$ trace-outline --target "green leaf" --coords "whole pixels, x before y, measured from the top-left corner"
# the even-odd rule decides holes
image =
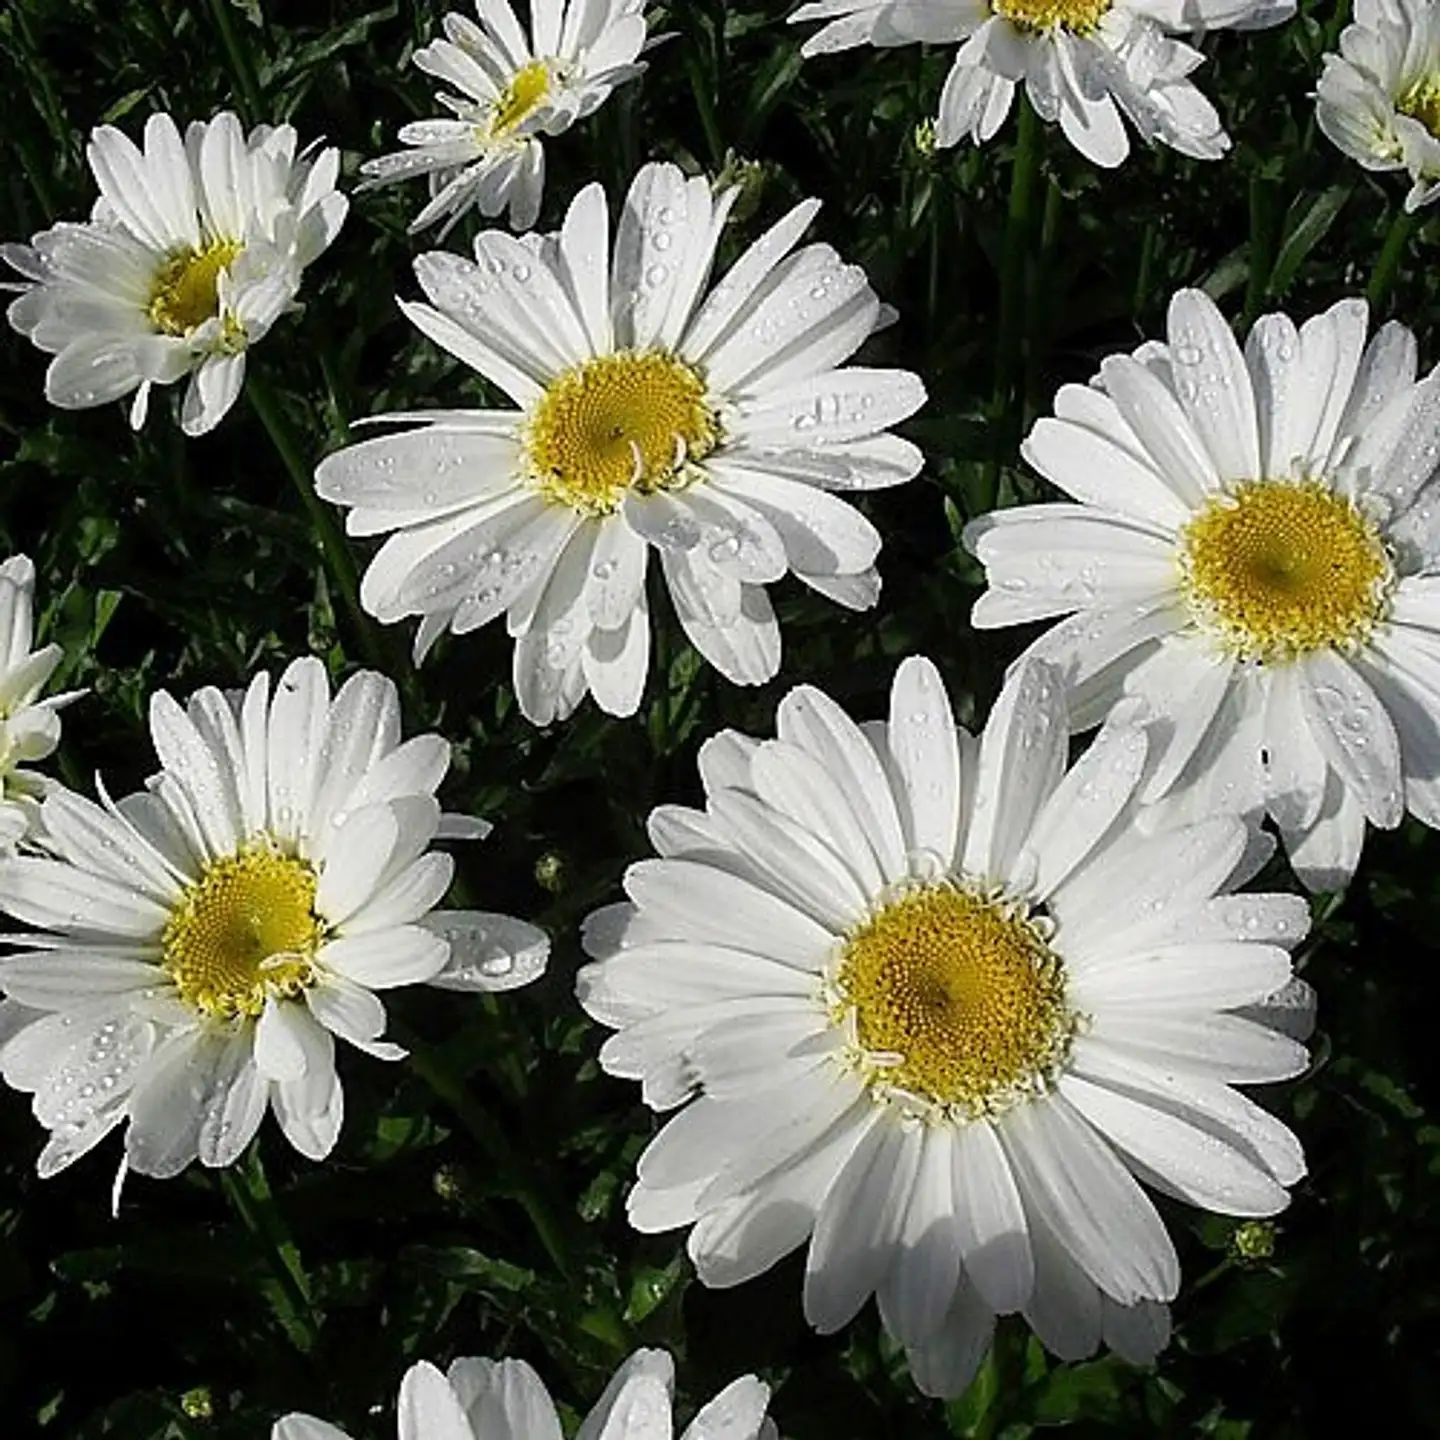
[[[1352,193],[1352,186],[1337,183],[1315,197],[1302,213],[1298,213],[1299,199],[1290,207],[1284,234],[1265,291],[1272,300],[1283,298],[1308,256],[1330,231]]]

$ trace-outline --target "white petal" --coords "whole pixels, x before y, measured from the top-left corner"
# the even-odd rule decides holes
[[[978,773],[970,826],[964,840],[962,867],[967,874],[998,882],[1005,881],[1029,836],[1040,811],[1063,774],[1068,740],[1063,687],[1058,674],[1044,663],[1022,660],[1012,671],[992,709],[981,738]]]
[[[405,925],[386,930],[339,938],[324,946],[317,956],[319,963],[370,989],[382,989],[431,980],[444,967],[447,952],[444,940],[418,925]]]
[[[807,1321],[823,1334],[833,1333],[852,1319],[881,1279],[893,1253],[895,1237],[904,1216],[918,1155],[902,1127],[891,1122],[883,1109],[876,1108],[863,1135],[827,1195],[818,1216],[807,1259],[803,1305]]]
[[[955,1218],[959,1204],[953,1178],[952,1152],[955,1144],[946,1126],[919,1127],[913,1140],[920,1152],[907,1209],[890,1269],[882,1279],[877,1296],[883,1323],[903,1344],[923,1344],[940,1329],[960,1281],[961,1240]]]
[[[955,861],[962,800],[962,784],[959,739],[943,680],[933,663],[922,657],[910,657],[898,667],[892,686],[888,730],[888,748],[903,782],[903,791],[898,792],[909,848],[935,853],[947,868]]]
[[[722,792],[711,799],[710,809],[722,832],[753,862],[757,873],[766,877],[767,887],[780,892],[829,931],[841,932],[864,917],[870,898],[827,844],[753,796],[738,792]]]
[[[56,861],[18,856],[0,859],[0,907],[21,922],[78,936],[113,937],[140,940],[157,939],[168,919],[167,911],[153,901],[121,884]]]
[[[502,915],[476,911],[447,910],[431,913],[424,921],[425,928],[445,940],[449,946],[448,957],[442,969],[428,979],[429,984],[448,990],[493,992],[518,988],[538,979],[544,972],[549,954],[549,936],[530,923]]]
[[[453,1360],[445,1376],[465,1411],[474,1436],[494,1436],[502,1440],[563,1440],[556,1409],[538,1375],[526,1361],[515,1359],[497,1361],[469,1357]]]
[[[255,1027],[254,1053],[256,1065],[268,1079],[284,1082],[298,1080],[304,1075],[308,1050],[304,1031],[313,1024],[304,1008],[291,1001],[268,998]]]
[[[1170,1299],[1179,1288],[1179,1265],[1168,1232],[1150,1200],[1104,1140],[1064,1098],[1063,1077],[1061,1091],[1040,1102],[1014,1108],[1003,1117],[997,1129],[1026,1196],[1092,1280],[1113,1297],[1125,1303],[1138,1299]]]
[[[329,1031],[311,1021],[301,1032],[307,1047],[304,1078],[275,1086],[272,1093],[272,1105],[287,1139],[303,1155],[313,1160],[325,1159],[336,1144],[343,1117],[343,1093],[334,1068],[334,1041]]]
[[[1146,1171],[1162,1178],[1168,1190],[1205,1209],[1231,1215],[1266,1216],[1276,1214],[1289,1203],[1287,1191],[1225,1142],[1139,1100],[1071,1075],[1061,1079],[1061,1091],[1089,1120]]]
[[[875,752],[850,717],[824,693],[806,685],[792,690],[781,702],[776,714],[779,738],[804,750],[828,772],[833,783],[841,789],[887,881],[900,878],[906,870],[904,837],[892,789]]]
[[[400,1440],[474,1440],[474,1432],[456,1394],[441,1372],[428,1362],[422,1361],[412,1366],[403,1377],[399,1396],[397,1417]]]
[[[994,1328],[994,1313],[972,1286],[962,1285],[955,1292],[944,1325],[929,1342],[910,1351],[907,1357],[915,1384],[927,1396],[945,1399],[957,1398],[969,1387],[989,1348]]]
[[[1015,1176],[990,1121],[977,1120],[957,1130],[953,1151],[955,1216],[967,1277],[993,1311],[1004,1315],[1020,1308],[1029,1300],[1034,1282],[1034,1266],[1025,1214]]]
[[[1400,744],[1389,715],[1356,669],[1331,650],[1321,650],[1308,655],[1302,663],[1300,687],[1302,712],[1323,755],[1358,800],[1369,821],[1383,828],[1395,828],[1404,814]]]
[[[1036,896],[1042,899],[1063,883],[1087,858],[1129,803],[1137,788],[1148,754],[1147,729],[1119,710],[1051,794],[1033,825],[1027,844],[1037,861]]]
[[[1208,296],[1197,290],[1182,290],[1172,299],[1169,314],[1170,357],[1175,370],[1175,384],[1192,424],[1211,456],[1222,481],[1251,481],[1262,476],[1254,393],[1241,351],[1228,324]]]
[[[722,871],[689,861],[639,861],[627,870],[624,883],[627,893],[648,917],[662,924],[677,938],[742,948],[811,973],[819,970],[836,942],[836,936],[784,901]]]
[[[1113,440],[1081,425],[1047,417],[1038,420],[1022,446],[1022,455],[1040,473],[1078,501],[1112,511],[1145,524],[1175,531],[1186,522],[1190,513],[1178,493],[1144,459],[1119,447]]]

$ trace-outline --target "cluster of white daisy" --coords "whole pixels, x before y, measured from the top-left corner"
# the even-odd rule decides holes
[[[1069,499],[980,516],[964,536],[988,574],[975,626],[1057,621],[1020,656],[978,737],[956,724],[938,665],[915,656],[898,665],[885,720],[860,722],[806,684],[780,701],[774,738],[714,734],[699,751],[704,809],[663,804],[648,819],[656,857],[630,866],[623,901],[588,917],[578,1000],[611,1035],[599,1059],[668,1118],[641,1156],[627,1210],[639,1231],[683,1229],[702,1282],[733,1287],[805,1246],[804,1313],[824,1333],[844,1327],[872,1296],[922,1391],[951,1397],[969,1385],[1000,1316],[1016,1314],[1062,1359],[1109,1348],[1144,1363],[1167,1344],[1180,1261],[1148,1188],[1230,1217],[1274,1216],[1306,1169],[1297,1137],[1237,1089],[1304,1071],[1315,998],[1289,959],[1310,918],[1301,896],[1239,891],[1272,857],[1269,817],[1303,886],[1340,889],[1357,868],[1367,824],[1440,823],[1440,375],[1419,376],[1414,335],[1348,299],[1302,324],[1267,314],[1240,345],[1211,299],[1190,289],[1173,297],[1166,340],[1106,358],[1089,384],[1063,386],[1022,455]],[[470,254],[422,253],[405,316],[510,404],[372,416],[400,427],[320,460],[314,485],[358,537],[387,536],[364,573],[361,602],[382,623],[418,616],[414,655],[505,616],[520,710],[537,726],[564,721],[588,694],[614,717],[638,711],[649,675],[651,551],[685,636],[726,679],[754,686],[779,672],[782,642],[767,588],[787,575],[852,611],[878,603],[880,532],[843,496],[911,481],[924,460],[893,428],[926,401],[918,376],[848,362],[892,316],[857,267],[806,234],[819,205],[798,204],[711,278],[736,193],[657,162],[639,169],[614,218],[598,183],[578,191],[554,234],[481,230]],[[480,838],[488,825],[440,810],[450,747],[436,734],[403,739],[395,685],[363,670],[337,690],[314,657],[234,691],[151,698],[157,771],[137,793],[94,801],[18,767],[54,751],[65,694],[39,698],[63,655],[33,646],[34,566],[22,556],[0,565],[0,907],[18,923],[0,967],[0,1070],[49,1134],[38,1168],[51,1175],[124,1126],[120,1177],[232,1165],[271,1110],[291,1145],[317,1161],[336,1146],[344,1109],[334,1041],[396,1061],[380,991],[415,984],[488,992],[528,983],[545,969],[548,940],[526,920],[439,907],[454,864],[435,842]],[[239,395],[247,351],[287,309],[346,215],[335,148],[296,156],[296,133],[219,116],[181,132],[166,114],[148,120],[143,147],[102,126],[88,152],[101,194],[92,214],[2,252],[25,280],[9,318],[52,359],[46,394],[70,409],[133,394],[138,428],[152,385],[191,376],[180,419],[187,434],[211,430]],[[1101,166],[1128,153],[1124,124],[1200,159],[1228,147],[1216,112],[1187,78],[1202,59],[1176,33],[1278,24],[1290,0],[817,0],[790,19],[825,22],[804,50],[962,41],[941,99],[937,143],[991,137],[1024,84],[1028,103]],[[505,0],[482,0],[413,59],[446,84],[449,117],[405,126],[403,152],[366,162],[367,187],[426,174],[433,192],[411,229],[478,211],[527,232],[541,211],[544,147],[645,68],[644,0],[535,0],[528,36]],[[1320,84],[1320,126],[1366,166],[1409,169],[1421,204],[1440,178],[1440,28],[1419,0],[1363,0]],[[401,1440],[560,1436],[554,1405],[523,1361],[464,1360],[410,1370],[399,1394]],[[670,1436],[670,1358],[644,1350],[627,1362],[579,1433],[587,1440]],[[687,1436],[774,1437],[765,1385],[745,1376],[701,1410]],[[329,1423],[292,1414],[274,1440],[345,1440]],[[1099,728],[1072,765],[1071,735]]]

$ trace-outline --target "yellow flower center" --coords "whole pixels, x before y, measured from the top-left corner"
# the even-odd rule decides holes
[[[187,248],[173,255],[162,264],[153,280],[147,310],[148,317],[157,330],[167,335],[183,336],[216,314],[219,308],[218,283],[220,272],[233,262],[245,247],[241,242],[229,239],[213,239],[198,249]]]
[[[1210,501],[1181,531],[1178,554],[1184,591],[1197,625],[1217,636],[1225,650],[1245,660],[1282,664],[1314,650],[1330,647],[1352,648],[1363,643],[1387,610],[1395,573],[1376,525],[1346,498],[1318,483],[1250,481]]]
[[[705,384],[697,372],[681,361],[660,351],[624,351],[587,360],[560,373],[537,403],[527,425],[526,452],[533,480],[548,497],[586,514],[611,514],[632,487],[646,493],[682,483],[688,465],[708,454],[720,438],[717,418],[707,403]]]
[[[1111,7],[1113,0],[992,0],[992,12],[1006,19],[1020,29],[1036,33],[1059,27],[1078,34],[1086,34],[1094,30]]]
[[[534,60],[517,71],[495,103],[490,117],[487,138],[496,139],[509,135],[548,97],[550,82],[549,68],[544,60]]]
[[[1399,112],[1417,120],[1434,136],[1440,139],[1440,75],[1427,77],[1410,88],[1400,99],[1396,105]]]
[[[265,842],[257,842],[232,856],[212,862],[176,903],[162,937],[162,963],[173,977],[183,1001],[206,1014],[214,1017],[257,1016],[269,996],[297,996],[314,981],[313,956],[325,937],[325,925],[314,912],[317,878],[309,863],[280,853]]]
[[[858,1044],[866,1054],[871,1084],[881,1094],[899,1090],[923,1103],[966,1118],[998,1112],[1019,1100],[1042,1093],[1065,1056],[1078,1019],[1066,1004],[1063,965],[1046,943],[1046,922],[1027,917],[1023,907],[944,882],[904,892],[851,933],[844,947],[835,979],[837,1019],[854,1010]]]

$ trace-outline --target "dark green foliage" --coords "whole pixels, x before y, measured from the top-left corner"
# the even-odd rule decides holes
[[[1317,136],[1309,93],[1345,15],[1318,0],[1280,31],[1213,37],[1201,77],[1237,142],[1230,160],[1208,165],[1142,149],[1119,173],[1101,175],[1047,131],[1034,193],[1010,196],[1015,119],[988,150],[925,155],[913,135],[935,106],[948,52],[863,50],[802,65],[783,3],[678,0],[655,28],[675,31],[646,77],[548,149],[547,227],[579,185],[598,175],[614,196],[646,157],[710,171],[758,160],[727,256],[803,194],[825,199],[817,226],[901,313],[870,354],[922,373],[933,399],[907,429],[930,458],[915,484],[861,502],[886,536],[879,610],[853,618],[789,583],[777,587],[786,661],[774,684],[742,692],[696,663],[668,612],[643,715],[617,724],[587,704],[569,724],[537,734],[514,708],[504,627],[443,643],[418,676],[408,666],[408,636],[355,622],[334,586],[315,529],[248,396],[209,439],[183,440],[162,391],[133,439],[120,408],[61,415],[42,400],[43,357],[7,328],[0,337],[0,548],[36,557],[46,633],[68,647],[64,684],[93,692],[68,713],[59,770],[71,785],[133,789],[153,767],[142,718],[150,691],[228,685],[313,649],[337,676],[378,661],[401,682],[410,730],[437,727],[456,744],[446,805],[494,818],[496,834],[461,854],[456,901],[534,917],[556,936],[549,977],[498,1002],[408,991],[391,1008],[415,1059],[392,1067],[346,1053],[347,1122],[335,1155],[320,1167],[294,1156],[272,1128],[233,1175],[130,1182],[118,1221],[108,1214],[114,1141],[49,1183],[32,1174],[41,1137],[20,1096],[0,1095],[0,1428],[6,1436],[261,1438],[279,1413],[307,1409],[374,1440],[390,1435],[398,1376],[417,1357],[524,1355],[578,1415],[636,1343],[674,1349],[687,1406],[752,1368],[779,1385],[773,1412],[793,1439],[1024,1435],[1067,1423],[1079,1434],[1266,1440],[1331,1433],[1427,1434],[1440,1410],[1440,1121],[1437,838],[1413,825],[1370,839],[1361,876],[1340,903],[1325,903],[1304,963],[1323,1005],[1313,1074],[1267,1096],[1305,1138],[1313,1171],[1270,1236],[1168,1207],[1186,1270],[1175,1343],[1151,1374],[1109,1358],[1061,1367],[1015,1325],[966,1397],[947,1408],[918,1397],[870,1311],[838,1338],[818,1339],[802,1322],[798,1258],[735,1292],[708,1293],[693,1281],[679,1236],[639,1237],[626,1226],[622,1196],[653,1118],[594,1062],[598,1036],[571,999],[579,922],[645,849],[643,817],[657,801],[694,799],[696,745],[725,724],[763,734],[786,687],[813,679],[858,712],[880,714],[895,662],[917,650],[940,662],[964,719],[983,716],[1023,636],[968,629],[979,573],[955,542],[967,516],[1042,489],[1018,464],[1018,441],[1062,381],[1088,378],[1103,355],[1158,333],[1173,289],[1203,283],[1238,320],[1282,302],[1299,315],[1365,289],[1398,211],[1404,182],[1364,174]],[[402,61],[434,32],[443,4],[295,0],[12,0],[0,14],[0,238],[15,239],[91,206],[83,137],[105,119],[135,131],[155,107],[186,121],[228,106],[342,145],[348,174],[430,106],[428,80]],[[390,297],[414,293],[405,225],[421,196],[404,188],[358,197],[340,241],[306,275],[304,316],[285,319],[250,359],[307,464],[342,442],[349,420],[382,409],[478,401],[477,382],[410,329]],[[1427,365],[1440,357],[1431,220],[1414,228],[1381,309],[1416,328]]]

